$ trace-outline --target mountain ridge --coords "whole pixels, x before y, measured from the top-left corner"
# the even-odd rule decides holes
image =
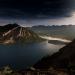
[[[34,65],[35,68],[40,69],[49,69],[51,66],[56,67],[63,68],[67,68],[68,70],[69,66],[71,67],[75,65],[75,40],[73,40],[73,41],[64,47],[62,48],[57,52],[50,56],[47,56],[43,58]]]
[[[21,27],[20,25],[16,24],[10,24],[0,27],[1,28],[0,31],[0,43],[4,42],[5,43],[9,43],[7,44],[11,43],[20,42],[24,42],[24,43],[28,42],[41,41],[41,39],[37,34],[30,30],[25,27]]]

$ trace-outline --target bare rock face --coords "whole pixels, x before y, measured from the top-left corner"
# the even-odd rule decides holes
[[[4,26],[3,25],[3,30],[1,26],[0,29],[1,27],[0,38],[0,43],[4,43],[7,44],[11,43],[22,42],[26,43],[30,42],[41,41],[41,39],[37,34],[32,31],[27,29],[27,28],[19,26],[20,25],[15,24],[9,25],[11,24]]]

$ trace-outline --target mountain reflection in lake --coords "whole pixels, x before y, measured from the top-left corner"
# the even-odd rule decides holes
[[[21,44],[7,45],[0,45],[0,66],[8,65],[9,64],[14,68],[22,69],[28,67],[29,67],[35,63],[39,60],[44,56],[49,55],[57,51],[62,47],[65,45],[59,45],[61,46],[57,45],[54,45],[47,42],[49,41],[44,41],[46,42],[36,43],[27,44],[23,45],[25,44]]]

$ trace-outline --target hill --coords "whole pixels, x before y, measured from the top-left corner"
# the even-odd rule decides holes
[[[48,69],[52,66],[53,67],[59,68],[63,68],[68,70],[69,69],[73,69],[75,72],[75,40],[72,40],[74,41],[70,43],[66,46],[62,48],[57,52],[50,56],[45,57],[43,58],[33,66],[37,69]]]
[[[7,24],[9,25],[1,26],[0,29],[0,43],[9,44],[10,43],[23,42],[21,43],[25,42],[23,43],[33,42],[37,41],[37,42],[42,40],[37,34],[30,30],[24,27],[19,26],[21,25],[15,24]]]

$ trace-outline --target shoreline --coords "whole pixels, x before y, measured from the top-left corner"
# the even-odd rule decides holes
[[[56,40],[69,43],[73,41],[65,39],[59,38],[57,38],[49,36],[39,36],[42,38],[48,40]]]

